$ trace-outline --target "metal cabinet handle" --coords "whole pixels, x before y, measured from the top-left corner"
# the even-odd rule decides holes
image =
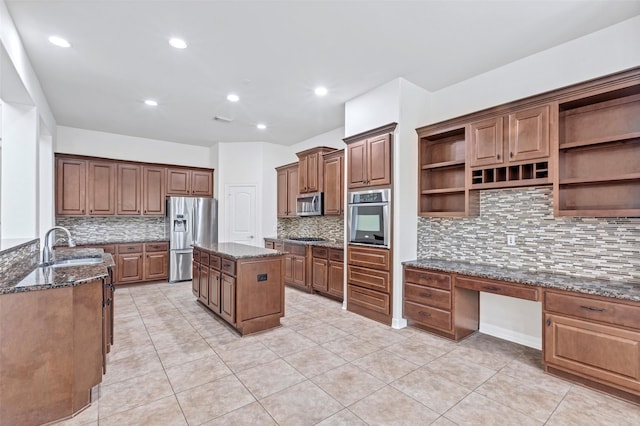
[[[499,160],[500,158],[500,154],[497,154],[496,158]]]
[[[420,310],[419,315],[426,318],[430,318],[431,316],[431,314],[423,311],[421,311]]]
[[[513,158],[513,152],[510,152],[510,158]]]
[[[606,309],[602,308],[602,309],[594,307],[588,306],[586,306],[582,305],[581,308],[584,309],[594,312],[606,312]]]
[[[432,297],[432,294],[427,292],[422,292],[418,294],[422,297],[424,297],[428,298]]]
[[[492,286],[484,286],[483,288],[490,291],[499,291],[500,289],[498,287]]]

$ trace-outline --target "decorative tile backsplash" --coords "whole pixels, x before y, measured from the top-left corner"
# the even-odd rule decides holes
[[[56,224],[68,228],[77,245],[85,244],[136,241],[148,241],[161,240],[165,238],[165,217],[56,217]]]
[[[519,189],[487,190],[480,193],[480,216],[472,218],[418,218],[418,258],[447,259],[529,270],[640,283],[640,218],[590,218],[554,217],[552,187],[534,187]],[[516,246],[507,246],[507,235],[515,235]]]
[[[36,267],[39,262],[40,256],[40,242],[38,238],[32,241],[4,251],[0,255],[0,284],[6,286],[19,281],[31,272]]]
[[[344,218],[336,216],[319,216],[312,217],[278,218],[277,237],[282,238],[291,236],[300,237],[318,237],[330,240],[337,240],[342,241],[344,237]]]

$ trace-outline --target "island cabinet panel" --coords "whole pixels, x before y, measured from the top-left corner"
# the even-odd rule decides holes
[[[192,266],[192,292],[196,298],[199,298],[200,288],[200,264],[196,261],[194,256],[194,259]],[[194,251],[194,255],[195,255],[195,249]]]
[[[217,251],[206,248],[195,248],[194,253],[198,253],[194,258],[194,270],[199,268],[199,279],[198,294],[194,293],[200,302],[231,325],[242,335],[248,334],[278,326],[284,313],[284,255],[273,255],[273,251],[234,243],[221,243],[216,245]],[[242,257],[236,257],[238,252]],[[206,292],[206,297],[202,294]]]

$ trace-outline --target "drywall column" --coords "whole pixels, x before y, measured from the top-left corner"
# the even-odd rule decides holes
[[[3,139],[1,192],[2,196],[1,221],[3,239],[12,238],[31,238],[38,236],[38,216],[39,212],[38,193],[38,181],[39,177],[38,162],[38,117],[35,107],[8,103],[4,103],[2,110],[2,121],[3,125],[2,134]]]
[[[38,179],[38,201],[39,205],[38,224],[38,234],[42,242],[46,232],[55,225],[54,206],[55,180],[54,165],[53,136],[44,133],[44,123],[40,119],[40,132],[38,144],[38,152],[37,161],[39,174]]]

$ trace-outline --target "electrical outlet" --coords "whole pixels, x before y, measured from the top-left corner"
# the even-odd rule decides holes
[[[516,244],[516,236],[514,235],[507,235],[507,245],[510,246],[515,246]]]

